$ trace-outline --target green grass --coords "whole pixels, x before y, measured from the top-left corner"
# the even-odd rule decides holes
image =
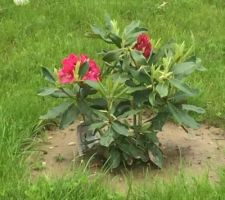
[[[144,26],[148,26],[151,37],[155,39],[162,38],[162,42],[174,38],[179,42],[186,41],[187,45],[191,45],[191,33],[195,36],[196,53],[202,60],[208,71],[204,73],[194,75],[189,82],[201,89],[201,97],[191,100],[208,110],[201,120],[222,126],[225,121],[225,14],[225,0],[171,0],[163,9],[157,9],[162,1],[152,0],[125,0],[121,1],[115,0],[110,1],[106,0],[66,0],[33,0],[28,6],[16,7],[10,0],[1,0],[0,5],[0,99],[0,199],[56,199],[68,195],[69,200],[74,194],[79,199],[97,196],[97,199],[120,199],[119,195],[114,195],[105,188],[92,185],[80,174],[81,186],[73,179],[55,181],[49,180],[43,180],[33,185],[30,182],[29,173],[24,162],[26,155],[22,148],[25,143],[29,142],[33,125],[38,121],[38,117],[46,111],[49,106],[56,102],[51,99],[42,99],[35,94],[45,84],[42,80],[40,70],[43,65],[51,68],[60,67],[60,60],[71,52],[80,53],[84,52],[102,63],[96,53],[103,48],[104,44],[98,41],[85,38],[84,33],[89,31],[89,25],[95,23],[100,24],[106,12],[118,20],[121,27],[133,20],[140,19]],[[200,181],[191,181],[191,185],[187,187],[185,179],[170,184],[162,185],[150,190],[137,190],[130,199],[138,199],[176,199],[176,195],[183,195],[181,199],[202,199],[217,199],[224,192],[223,185],[216,187]],[[87,184],[88,186],[87,195],[83,192]]]

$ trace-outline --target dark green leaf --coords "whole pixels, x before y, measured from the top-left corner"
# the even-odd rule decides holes
[[[51,94],[52,97],[57,98],[65,98],[69,96],[60,90],[58,90]]]
[[[172,85],[178,89],[182,91],[190,96],[194,96],[198,94],[198,93],[197,91],[192,89],[186,84],[176,79],[172,79],[168,81],[172,84],[170,85]]]
[[[130,60],[128,56],[126,56],[123,60],[122,69],[125,71],[129,71],[130,67]]]
[[[169,99],[174,103],[179,103],[187,101],[187,100],[190,96],[185,93],[184,93],[180,91],[178,92],[172,97]]]
[[[91,119],[93,116],[93,109],[89,106],[85,100],[78,100],[77,103],[77,107],[79,110],[81,114],[85,115],[86,119],[92,120]]]
[[[108,51],[108,52],[104,54],[103,59],[105,61],[109,63],[114,61],[118,61],[120,56],[122,52],[122,50],[120,49],[115,49],[117,50]]]
[[[147,162],[149,160],[147,156],[144,151],[143,151],[132,143],[129,143],[129,144],[122,142],[124,143],[121,143],[119,144],[119,148],[124,152],[130,156],[136,159],[140,159],[144,162]]]
[[[113,135],[114,137],[114,133],[112,129],[110,128],[103,134],[105,135],[101,136],[100,143],[102,146],[109,147],[110,145],[114,140]]]
[[[153,92],[149,94],[149,101],[152,106],[155,106],[156,102],[156,93]]]
[[[129,136],[128,129],[126,126],[118,122],[113,122],[112,125],[113,130],[117,132],[118,134],[126,136]]]
[[[139,21],[132,21],[130,24],[125,27],[124,31],[124,35],[127,35],[131,33],[135,30],[135,28],[139,27],[140,23]]]
[[[182,107],[183,110],[191,111],[202,114],[206,112],[205,111],[203,108],[199,107],[193,105],[183,104]]]
[[[168,102],[168,106],[169,110],[173,116],[176,121],[180,124],[186,125],[187,126],[191,128],[198,128],[199,126],[199,124],[190,116],[184,111],[183,110],[176,107],[172,104]]]
[[[94,81],[86,80],[83,82],[88,85],[92,88],[96,90],[99,90],[100,87],[98,82]]]
[[[146,87],[144,86],[140,86],[136,87],[129,87],[127,92],[129,93],[129,94],[137,91],[141,91],[146,89]]]
[[[161,150],[158,146],[154,144],[151,144],[150,143],[148,152],[149,158],[157,167],[161,169],[162,168],[163,160],[163,154]]]
[[[59,105],[60,106],[55,107],[48,111],[46,115],[41,116],[40,119],[45,120],[50,119],[54,119],[58,117],[66,111],[73,103],[74,102],[65,102]]]
[[[126,118],[132,115],[135,115],[141,112],[141,110],[131,110],[127,111],[117,117],[121,119],[123,118]]]
[[[105,112],[102,110],[98,110],[94,109],[92,110],[93,114],[95,114],[98,120],[102,120],[107,121],[108,119],[106,110]]]
[[[107,103],[105,99],[101,98],[95,98],[91,99],[88,99],[88,101],[90,104],[90,106],[96,109],[100,109],[103,110],[107,108]]]
[[[125,27],[123,34],[126,41],[127,44],[127,41],[130,39],[128,38],[137,37],[137,35],[143,32],[146,32],[147,30],[146,28],[140,27],[140,22],[138,21],[132,21],[130,24]]]
[[[92,36],[103,39],[105,42],[110,43],[111,43],[111,40],[107,38],[107,35],[105,31],[100,27],[95,26],[91,26],[91,27],[93,34],[89,34],[88,36],[90,36],[94,37]]]
[[[149,76],[144,72],[130,69],[131,70],[129,70],[134,79],[138,81],[140,83],[144,83],[149,84],[151,80]]]
[[[161,98],[162,98],[168,95],[168,84],[164,83],[160,83],[156,86],[156,90],[159,94]]]
[[[111,33],[110,32],[109,37],[112,41],[117,47],[121,48],[122,39],[120,37],[113,33]]]
[[[134,50],[132,50],[131,53],[131,55],[133,59],[136,66],[139,67],[143,65],[146,65],[147,63],[145,57],[144,57],[142,52]]]
[[[169,116],[169,113],[167,112],[160,112],[151,120],[152,124],[152,129],[158,131],[162,131],[162,128],[166,122]]]
[[[65,128],[74,122],[77,118],[79,114],[80,114],[78,109],[77,108],[73,103],[71,106],[69,106],[67,110],[63,113],[60,124],[60,128],[63,129]]]
[[[173,71],[174,75],[183,75],[185,76],[190,74],[196,70],[197,68],[196,64],[193,62],[185,62],[183,63],[179,63],[174,65],[173,67]]]
[[[41,92],[37,94],[40,96],[46,96],[50,95],[54,93],[59,89],[55,88],[44,88],[40,91]]]
[[[121,115],[126,112],[130,110],[131,108],[131,106],[130,101],[126,100],[128,101],[123,101],[119,103],[116,107],[114,115],[117,116]]]
[[[87,72],[89,69],[89,62],[85,62],[84,64],[80,66],[79,71],[79,77],[82,78],[83,78],[83,77]]]
[[[52,83],[55,83],[56,81],[55,77],[54,77],[50,71],[46,68],[44,67],[42,67],[42,73],[45,79],[48,81]]]
[[[138,91],[133,94],[134,98],[134,101],[136,105],[140,107],[141,106],[145,103],[149,101],[149,90],[144,90],[142,91]]]
[[[106,123],[104,122],[95,122],[97,123],[93,123],[87,128],[90,130],[94,130],[102,128]]]
[[[109,164],[111,169],[115,169],[115,168],[119,167],[121,160],[121,156],[119,151],[115,149],[112,149],[110,152],[110,158],[109,162],[110,160]]]
[[[157,144],[155,143],[159,143],[159,141],[157,135],[157,131],[147,131],[142,133],[145,135],[145,138],[141,140],[144,140],[146,143],[146,137],[148,141],[149,144],[149,142]]]

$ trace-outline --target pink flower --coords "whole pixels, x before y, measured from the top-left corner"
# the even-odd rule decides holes
[[[62,63],[63,65],[63,71],[69,73],[73,71],[78,60],[78,58],[75,54],[71,53],[68,57],[64,59]]]
[[[76,65],[79,60],[80,64],[80,67],[82,67],[84,63],[88,62],[89,66],[88,70],[84,76],[79,78],[82,80],[88,80],[97,81],[101,78],[100,77],[101,72],[99,67],[94,60],[90,60],[88,56],[84,54],[81,54],[79,57],[72,53],[62,61],[62,67],[58,72],[58,78],[60,83],[63,84],[67,84],[72,83],[76,81],[75,79],[78,75],[73,74],[75,73],[75,71]]]
[[[69,72],[66,72],[62,70],[64,69],[60,69],[58,72],[58,77],[61,84],[66,84],[74,82],[75,80],[73,71]]]
[[[150,39],[148,35],[143,33],[144,34],[140,34],[137,38],[137,42],[134,47],[136,50],[144,52],[143,53],[143,54],[147,60],[151,55],[152,51],[152,44],[150,43]]]
[[[81,65],[88,61],[89,59],[87,55],[83,54],[82,55],[81,53],[80,58]]]
[[[89,68],[88,72],[84,75],[83,80],[89,80],[96,81],[100,80],[100,72],[101,74],[100,69],[99,67],[94,60],[90,60],[89,63]]]

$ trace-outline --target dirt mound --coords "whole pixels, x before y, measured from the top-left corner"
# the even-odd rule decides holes
[[[177,173],[180,166],[186,172],[193,174],[198,174],[207,170],[208,170],[210,178],[216,179],[215,168],[225,165],[225,132],[218,128],[202,125],[200,129],[196,130],[188,129],[188,132],[173,123],[167,123],[164,127],[162,132],[158,134],[162,149],[165,156],[164,165],[162,170],[153,169],[149,166],[136,167],[131,170],[133,175],[137,181],[142,179],[147,176],[159,176],[168,177]],[[45,174],[52,176],[62,176],[76,169],[76,165],[74,161],[79,161],[76,145],[76,124],[75,124],[64,130],[56,130],[48,132],[45,141],[38,147],[39,156],[32,160],[32,164],[39,162],[39,166],[32,165],[34,175]],[[124,177],[118,174],[113,176],[112,181],[123,183]],[[92,170],[94,174],[97,168],[92,166]]]

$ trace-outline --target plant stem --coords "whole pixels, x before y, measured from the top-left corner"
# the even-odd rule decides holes
[[[133,116],[133,125],[134,133],[136,133],[137,123],[137,116],[135,113]],[[135,104],[133,99],[131,102],[132,109],[135,109]]]
[[[140,126],[141,128],[142,124],[142,112],[138,114],[138,126]]]
[[[136,130],[137,122],[137,115],[133,115],[133,122],[134,130]]]

